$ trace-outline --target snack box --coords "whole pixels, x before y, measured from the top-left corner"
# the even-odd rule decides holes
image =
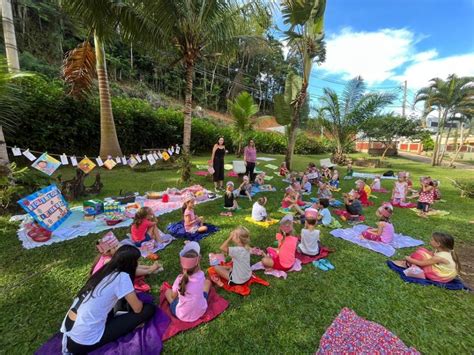
[[[95,216],[104,212],[104,205],[103,201],[96,199],[92,199],[94,200],[88,200],[83,202],[83,210],[85,215],[88,216]]]

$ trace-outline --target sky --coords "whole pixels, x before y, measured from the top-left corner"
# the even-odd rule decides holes
[[[419,88],[429,85],[429,80],[435,77],[445,78],[450,74],[454,73],[460,76],[474,75],[474,0],[327,0],[325,19],[325,32],[327,55],[325,63],[313,67],[310,83],[310,92],[312,103],[316,104],[323,87],[330,87],[339,92],[344,88],[343,83],[358,75],[363,77],[370,89],[391,91],[398,94],[398,99],[391,108],[396,112],[401,112],[403,81],[407,80],[407,108],[411,106],[414,94]],[[273,20],[280,29],[284,27],[280,14],[276,13]],[[415,113],[420,113],[421,105],[415,108]],[[407,109],[407,115],[411,113],[412,109]]]

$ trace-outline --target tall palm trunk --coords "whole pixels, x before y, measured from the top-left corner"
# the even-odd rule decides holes
[[[464,136],[464,126],[461,122],[460,142],[460,144],[457,148],[455,153],[449,164],[449,167],[453,167],[456,160],[465,143],[465,142],[470,135],[472,126],[470,126],[466,134]]]
[[[445,153],[447,152],[448,142],[450,137],[451,129],[452,131],[451,125],[448,129],[448,131],[445,139],[445,143],[442,149],[441,153],[438,158],[438,165],[441,165],[443,160],[444,160]]]
[[[297,135],[297,131],[299,127],[300,119],[300,112],[301,108],[305,102],[306,98],[306,94],[308,83],[304,82],[301,89],[295,102],[294,107],[293,113],[290,125],[288,144],[285,160],[288,169],[291,169],[292,162],[293,158]]]
[[[441,110],[439,110],[438,113],[438,123],[437,132],[434,144],[433,150],[432,163],[431,161],[432,166],[436,166],[437,164],[438,153],[439,149],[439,145],[441,137],[440,137],[442,129],[444,126],[444,117],[447,113],[446,110],[442,117]]]
[[[102,40],[96,35],[94,35],[94,39],[96,56],[96,67],[99,87],[100,109],[100,125],[101,131],[100,154],[101,157],[106,157],[110,155],[114,157],[118,156],[122,156],[122,152],[118,140],[114,120],[111,101],[107,72],[105,52]]]
[[[7,147],[6,145],[2,127],[0,124],[0,168],[1,166],[5,166],[9,163],[9,159],[7,151]]]
[[[11,0],[0,0],[1,2],[2,20],[6,54],[9,72],[15,72],[20,70],[19,58],[14,25],[11,3]]]
[[[185,93],[184,114],[183,135],[183,148],[186,153],[190,153],[191,130],[192,124],[192,99],[193,83],[194,67],[194,63],[191,59],[190,61],[186,61],[186,69],[185,78],[186,82]]]

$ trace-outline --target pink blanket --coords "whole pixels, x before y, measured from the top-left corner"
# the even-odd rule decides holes
[[[210,290],[208,300],[208,309],[204,315],[196,321],[192,322],[184,322],[173,316],[170,311],[169,304],[165,296],[165,291],[172,287],[166,282],[162,284],[160,291],[160,309],[169,317],[171,321],[162,338],[163,342],[179,333],[196,327],[201,324],[212,320],[227,309],[229,302],[223,298],[212,288]]]
[[[260,270],[265,270],[264,274],[274,276],[278,278],[281,278],[286,279],[287,277],[287,272],[297,272],[302,270],[302,264],[301,260],[297,258],[295,262],[291,268],[286,272],[281,270],[271,269],[267,269],[263,266],[262,262],[258,262],[250,267],[253,271]]]
[[[328,248],[322,246],[320,249],[320,253],[318,255],[314,256],[309,256],[301,253],[297,251],[296,254],[296,258],[300,260],[303,265],[307,264],[319,259],[326,258],[329,254],[330,252]]]
[[[339,314],[326,331],[320,340],[319,347],[315,354],[415,354],[421,354],[414,348],[409,348],[395,335],[381,325],[358,316],[355,312],[347,308],[343,308]]]

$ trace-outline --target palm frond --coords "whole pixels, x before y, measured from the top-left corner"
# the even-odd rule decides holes
[[[92,87],[94,78],[96,77],[96,58],[94,49],[88,41],[85,41],[72,50],[67,53],[64,60],[62,69],[63,71],[63,77],[65,81],[70,87],[69,95],[79,98],[89,93]]]

